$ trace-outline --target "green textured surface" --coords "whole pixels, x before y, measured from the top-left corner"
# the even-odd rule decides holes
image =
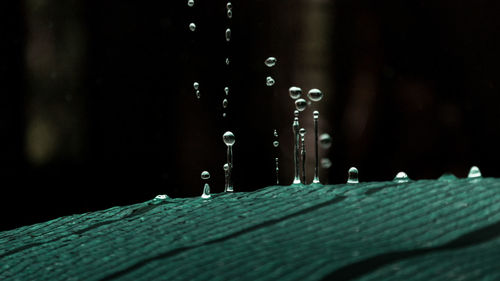
[[[275,186],[249,193],[219,194],[208,200],[197,198],[161,200],[68,217],[0,233],[0,280],[242,280],[435,280],[500,280],[500,179],[483,178],[479,179],[424,180],[407,183],[380,182],[327,186]]]

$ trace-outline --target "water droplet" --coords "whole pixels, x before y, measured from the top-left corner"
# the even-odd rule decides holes
[[[223,116],[224,119],[227,115],[224,111]]]
[[[199,83],[198,82],[194,82],[193,85],[194,89],[197,90],[199,89]]]
[[[187,4],[188,4],[189,7],[193,7],[194,5],[194,0],[188,0]]]
[[[292,99],[296,99],[300,98],[300,97],[302,94],[302,89],[298,87],[293,86],[289,88],[289,94]]]
[[[271,67],[275,66],[275,65],[277,61],[278,60],[274,57],[269,57],[265,60],[265,64],[267,67]]]
[[[229,11],[230,10],[232,9],[232,3],[231,2],[227,2],[226,7]]]
[[[227,108],[228,106],[228,100],[226,99],[224,99],[222,104],[223,106],[223,108]]]
[[[266,77],[266,85],[269,86],[273,86],[275,84],[275,80],[270,76]]]
[[[224,90],[226,96],[230,95],[229,94],[229,87],[225,87]]]
[[[201,96],[200,91],[199,90],[195,90],[197,91],[195,92],[198,100],[199,98],[200,100]]]
[[[278,147],[279,145],[279,141],[274,141],[273,144],[274,147]]]
[[[321,134],[319,138],[320,144],[323,149],[327,149],[331,147],[332,144],[332,140],[330,135],[326,133],[322,134]]]
[[[225,32],[225,37],[227,42],[229,42],[231,39],[231,29],[229,28],[227,28]]]
[[[229,131],[228,130],[225,134],[224,132],[223,139],[224,143],[228,146],[230,146],[234,145],[235,141],[235,137],[233,133]]]
[[[332,165],[332,163],[330,159],[326,158],[322,158],[321,161],[321,167],[327,169],[331,167]]]
[[[229,169],[229,167],[228,163],[225,163],[223,166],[223,170],[226,171],[230,170]]]
[[[300,145],[299,125],[299,121],[298,117],[294,117],[293,125],[294,141],[294,177],[293,184],[299,184],[301,183],[300,176],[300,165],[299,160],[300,156],[300,150],[299,143]]]
[[[482,177],[482,175],[478,167],[476,166],[472,166],[469,172],[468,177],[469,178],[477,178]]]
[[[276,180],[276,184],[279,185],[279,158],[275,158],[275,164]]]
[[[228,9],[227,12],[227,16],[230,20],[231,19],[233,14],[232,13],[232,9]]]
[[[196,29],[196,24],[194,23],[190,23],[189,26],[189,28],[193,33]]]
[[[226,65],[229,65],[230,63],[230,62],[229,58],[226,58],[225,61]]]
[[[313,113],[314,127],[314,139],[315,159],[315,163],[314,174],[313,183],[320,183],[319,176],[319,153],[318,144],[319,140],[318,133],[318,127],[319,111],[314,111]]]
[[[318,89],[311,89],[308,93],[307,95],[309,99],[315,102],[317,102],[321,100],[323,96],[323,93]]]
[[[297,110],[302,112],[303,111],[307,108],[307,103],[305,99],[300,98],[295,101],[295,105],[297,109]]]
[[[210,173],[207,171],[203,171],[201,174],[201,179],[206,180],[210,179]]]
[[[206,199],[207,199],[211,198],[210,187],[208,183],[205,183],[203,191],[203,195],[202,193],[201,198]]]
[[[164,200],[169,198],[167,195],[163,194],[162,195],[158,195],[153,199],[158,200]]]
[[[446,173],[444,174],[440,177],[438,179],[439,181],[443,181],[447,182],[454,181],[458,179],[454,174],[450,173]]]
[[[298,110],[294,110],[294,117],[298,117],[299,115],[299,111]]]
[[[318,119],[319,117],[319,111],[314,111],[313,113],[313,117],[314,119]]]
[[[353,184],[354,183],[359,183],[358,176],[358,169],[354,167],[351,167],[348,172],[348,178],[347,183]]]
[[[395,177],[393,181],[399,183],[405,183],[410,181],[409,177],[408,176],[405,172],[399,172]]]
[[[301,137],[305,137],[306,131],[306,129],[305,128],[301,128],[299,131],[299,133]]]
[[[278,138],[276,137],[278,137],[278,133],[276,129],[274,129],[274,134],[273,132],[274,137]]]

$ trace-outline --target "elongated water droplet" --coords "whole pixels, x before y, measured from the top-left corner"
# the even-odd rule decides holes
[[[301,128],[299,131],[299,133],[301,137],[301,150],[302,168],[302,183],[305,184],[306,184],[306,158],[305,139],[306,130],[305,128]]]
[[[274,147],[279,147],[279,141],[274,141],[273,144]]]
[[[227,42],[229,42],[231,39],[231,29],[229,28],[227,28],[225,32],[225,37]]]
[[[223,103],[223,108],[227,108],[228,106],[228,100],[226,99],[224,99],[222,105]]]
[[[227,163],[226,162],[223,166],[223,168],[225,176],[225,187],[224,191],[227,192],[233,192],[232,186],[229,186],[229,164]]]
[[[321,167],[327,169],[329,169],[332,165],[332,163],[330,159],[326,158],[322,158],[321,161]]]
[[[188,4],[189,7],[193,7],[194,5],[194,0],[188,0],[187,4]]]
[[[332,140],[330,135],[326,133],[322,134],[321,134],[319,138],[320,144],[323,149],[327,149],[331,147],[332,144]]]
[[[201,174],[201,179],[206,180],[210,179],[210,173],[207,171],[203,171]]]
[[[318,144],[319,140],[318,131],[318,127],[319,111],[314,111],[313,113],[314,127],[314,138],[315,158],[315,165],[313,183],[320,183],[319,176],[319,153]]]
[[[275,163],[276,179],[276,184],[279,185],[279,159],[277,158],[275,158]]]
[[[227,2],[226,7],[226,9],[231,10],[232,8],[232,3],[231,2]]]
[[[299,121],[298,117],[294,117],[293,125],[294,141],[294,177],[293,184],[300,184],[300,158],[300,149],[299,145],[300,145],[299,125]]]
[[[201,198],[206,199],[207,199],[211,198],[210,187],[208,183],[205,183],[203,190],[203,195],[202,193]]]
[[[196,29],[196,24],[194,23],[190,23],[189,26],[189,28],[193,33]]]
[[[299,111],[304,111],[307,107],[307,101],[304,99],[300,98],[295,101],[296,110],[297,109]]]
[[[268,57],[265,61],[265,65],[268,67],[274,67],[276,65],[277,59],[274,57]]]
[[[472,166],[469,172],[468,177],[469,178],[477,178],[482,177],[482,175],[478,167],[476,166]]]
[[[232,13],[232,9],[228,9],[227,12],[227,16],[230,20],[232,18],[233,14]]]
[[[226,96],[230,95],[229,94],[229,87],[225,87],[224,90]]]
[[[358,169],[354,167],[351,167],[348,172],[348,178],[347,183],[351,184],[358,183],[359,183],[358,174]]]
[[[230,62],[229,58],[226,58],[225,60],[225,64],[228,65],[230,64]]]
[[[195,90],[197,91],[195,92],[198,100],[199,98],[200,100],[201,96],[200,91],[199,90]]]
[[[311,89],[308,93],[307,95],[309,99],[315,102],[317,102],[321,100],[323,96],[323,93],[318,89]]]
[[[269,86],[269,87],[274,85],[275,84],[275,80],[270,76],[269,76],[267,77],[266,78],[266,85]]]
[[[302,94],[302,89],[298,87],[294,86],[293,86],[289,88],[289,94],[292,99],[296,99],[300,98],[300,97]]]
[[[193,88],[196,90],[200,89],[199,88],[199,83],[198,82],[194,82],[193,84]]]
[[[233,190],[232,178],[233,162],[232,148],[235,142],[235,137],[233,133],[229,131],[226,131],[223,136],[223,140],[227,147],[227,153],[228,173],[228,189]]]
[[[393,181],[397,183],[405,183],[410,181],[410,179],[406,173],[404,172],[399,172],[395,177]]]

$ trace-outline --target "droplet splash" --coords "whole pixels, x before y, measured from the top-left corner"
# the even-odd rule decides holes
[[[204,184],[203,192],[201,196],[201,198],[206,199],[212,198],[211,197],[209,184],[207,183]],[[201,179],[206,181],[206,180],[210,179],[210,173],[207,171],[203,171],[201,174]]]
[[[318,127],[319,111],[314,111],[313,114],[314,126],[314,130],[315,158],[315,165],[313,183],[320,183],[319,176],[319,158],[318,139]]]
[[[296,109],[301,112],[305,110],[307,107],[307,101],[304,99],[300,98],[295,101],[295,103]]]
[[[267,67],[274,67],[276,65],[277,59],[274,57],[269,57],[264,61],[266,62],[264,62]]]
[[[319,140],[320,144],[323,149],[327,149],[331,147],[332,143],[332,139],[330,135],[326,133],[320,135]]]
[[[235,142],[235,137],[233,133],[229,131],[226,131],[223,136],[223,140],[227,147],[227,153],[228,173],[228,189],[233,190],[232,178],[233,162],[232,148]]]
[[[332,163],[330,159],[326,158],[322,158],[321,161],[321,167],[325,169],[329,169],[332,165]]]
[[[469,178],[478,178],[482,177],[482,175],[478,167],[476,166],[472,166],[469,172],[468,177]]]
[[[225,38],[228,43],[231,39],[231,29],[229,28],[227,28],[225,32]]]
[[[404,172],[399,172],[395,177],[393,181],[397,183],[405,183],[410,181],[410,179],[406,173]]]
[[[226,99],[224,99],[222,104],[223,106],[223,108],[227,108],[228,106],[228,100]]]
[[[295,100],[296,99],[300,98],[302,94],[302,89],[298,87],[293,86],[289,88],[289,94],[291,98]]]
[[[270,76],[266,77],[266,85],[270,87],[274,85],[275,84],[275,80]]]
[[[323,93],[318,89],[311,89],[308,93],[307,95],[310,100],[316,102],[320,101],[323,97]]]
[[[232,186],[229,185],[229,164],[227,163],[225,163],[223,167],[223,168],[225,175],[225,192],[233,192],[233,190]]]
[[[188,0],[187,4],[189,7],[193,7],[194,5],[194,0]]]
[[[348,178],[347,183],[350,184],[355,184],[359,183],[358,174],[358,169],[354,167],[351,167],[348,172]]]
[[[189,28],[193,33],[196,29],[196,24],[194,23],[190,23],[189,26]]]
[[[299,131],[299,132],[301,139],[301,150],[302,168],[302,183],[305,184],[306,184],[306,158],[305,139],[306,130],[305,128],[301,128]]]

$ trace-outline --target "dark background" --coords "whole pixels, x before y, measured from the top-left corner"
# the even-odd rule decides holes
[[[291,132],[293,104],[287,93],[287,87],[320,88],[326,97],[313,107],[321,111],[320,130],[332,134],[333,147],[320,153],[333,161],[333,167],[321,170],[322,183],[343,183],[350,165],[359,168],[361,181],[391,180],[402,169],[413,179],[436,178],[447,171],[464,178],[471,165],[479,165],[484,176],[499,177],[500,102],[498,83],[500,74],[499,1],[329,1],[325,0],[233,1],[233,20],[226,19],[225,1],[196,1],[193,9],[184,1],[45,1],[27,0],[2,3],[0,86],[0,130],[3,136],[0,148],[1,229],[8,229],[66,215],[145,201],[165,192],[171,197],[199,196],[202,192],[201,171],[208,170],[212,176],[210,182],[213,192],[223,192],[225,152],[221,134],[230,129],[237,136],[234,151],[234,179],[236,191],[250,191],[275,183],[274,157],[280,155],[280,183],[287,185],[293,178]],[[228,117],[222,118],[223,88],[230,86]],[[308,133],[308,179],[312,178],[312,136]],[[311,121],[312,109],[307,109],[302,116],[302,125],[312,133]],[[274,128],[279,131],[281,145],[278,153],[272,146]],[[276,56],[279,63],[273,68],[267,68],[263,62],[269,56]],[[194,81],[199,81],[202,98],[197,101],[192,86]],[[231,26],[233,36],[230,44],[224,40],[224,30]],[[273,87],[266,87],[265,79],[269,74],[277,80]],[[188,30],[190,21],[198,24],[195,33]],[[226,56],[231,60],[229,67],[224,64]]]

